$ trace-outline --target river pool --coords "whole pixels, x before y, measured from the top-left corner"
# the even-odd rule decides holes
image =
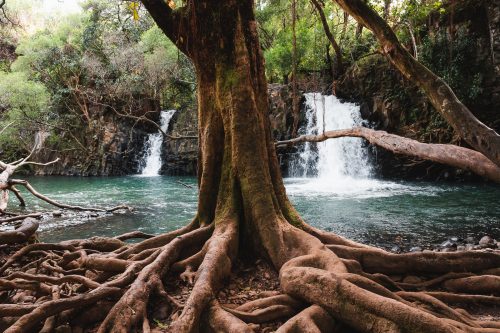
[[[387,248],[397,244],[407,247],[419,245],[424,247],[441,242],[451,236],[463,238],[470,236],[479,237],[488,234],[500,240],[500,186],[479,184],[458,184],[384,181],[375,179],[357,179],[346,177],[343,182],[332,184],[313,178],[291,178],[285,179],[288,194],[292,202],[308,223],[326,230],[330,230],[358,241]],[[174,177],[162,176],[150,177],[129,176],[102,178],[48,177],[35,177],[28,179],[41,192],[60,201],[73,204],[111,206],[123,203],[135,207],[135,212],[87,218],[80,214],[67,218],[41,221],[40,238],[45,241],[56,241],[100,235],[112,236],[133,230],[139,230],[149,233],[161,233],[184,225],[195,215],[197,203],[196,178],[188,177]],[[49,207],[26,194],[29,209],[43,209]],[[179,182],[194,186],[189,188]]]

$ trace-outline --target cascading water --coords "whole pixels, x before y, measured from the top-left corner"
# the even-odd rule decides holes
[[[346,138],[329,139],[319,143],[305,143],[297,157],[291,162],[290,171],[292,177],[301,177],[314,176],[313,181],[315,190],[320,190],[336,192],[343,192],[350,191],[355,187],[365,187],[374,181],[370,179],[373,173],[373,167],[370,161],[368,148],[363,145],[363,140],[359,138]],[[305,97],[306,101],[306,115],[307,123],[298,133],[303,134],[320,134],[326,131],[351,128],[364,125],[364,122],[360,115],[359,106],[352,103],[343,103],[334,96],[327,96],[317,93],[306,93]]]
[[[161,152],[163,144],[163,133],[160,131],[149,135],[145,144],[145,153],[140,162],[140,168],[142,176],[158,176],[162,165]],[[160,117],[160,127],[163,132],[167,132],[169,124],[176,110],[169,110],[167,111],[162,111]]]

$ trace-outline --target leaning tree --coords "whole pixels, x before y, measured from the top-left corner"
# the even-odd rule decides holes
[[[457,310],[446,304],[457,302],[498,302],[500,254],[487,252],[391,254],[311,227],[302,220],[287,198],[271,136],[268,115],[267,87],[252,0],[190,0],[181,8],[173,9],[162,0],[142,0],[145,6],[161,29],[194,63],[198,83],[199,151],[198,175],[199,189],[198,211],[193,221],[181,229],[157,236],[133,233],[113,238],[68,241],[58,244],[32,244],[21,248],[0,267],[2,289],[28,289],[41,296],[37,304],[0,304],[0,314],[12,319],[6,332],[27,332],[37,327],[47,333],[60,322],[83,322],[73,319],[90,313],[89,318],[104,314],[105,318],[99,325],[98,332],[116,332],[149,331],[148,305],[156,297],[175,303],[165,289],[164,277],[180,272],[182,277],[193,278],[193,285],[179,315],[174,317],[167,332],[253,332],[253,324],[286,316],[278,332],[332,332],[339,322],[361,332],[499,332],[500,323],[479,321],[464,310]],[[254,300],[235,309],[224,308],[217,300],[218,291],[229,276],[236,258],[250,254],[266,259],[279,271],[280,294]],[[411,283],[396,282],[390,276],[402,274],[429,276],[428,280]],[[37,257],[44,269],[38,271],[23,259],[31,255]],[[136,237],[148,238],[133,245],[122,240]],[[69,294],[60,287],[69,283],[75,292]]]

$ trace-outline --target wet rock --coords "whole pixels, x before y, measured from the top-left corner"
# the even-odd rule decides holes
[[[475,250],[474,249],[475,245],[473,244],[466,244],[465,249],[467,251]]]
[[[441,252],[453,252],[457,251],[457,248],[455,244],[455,247],[453,247],[443,248]]]
[[[52,212],[53,217],[61,217],[62,215],[62,211],[58,210]]]
[[[93,212],[88,215],[93,218],[99,217],[99,214],[95,212]]]
[[[400,248],[397,244],[396,246],[392,247],[390,251],[390,252],[397,253],[398,253],[398,254],[402,252],[401,246]]]
[[[488,247],[492,246],[496,243],[494,239],[492,237],[488,236],[485,236],[481,238],[479,242],[479,245],[483,247]]]
[[[449,240],[447,240],[440,244],[440,247],[444,249],[448,249],[451,248],[456,249],[457,245],[455,241],[454,243],[451,239]]]
[[[422,248],[418,246],[414,247],[410,248],[410,250],[408,251],[413,252],[422,252]]]
[[[460,245],[458,246],[457,247],[457,251],[466,251],[466,246]]]
[[[425,249],[421,252],[426,253],[431,253],[434,251],[427,249]]]
[[[459,237],[453,236],[455,237],[450,237],[449,241],[450,240],[452,242],[456,243],[462,241]]]
[[[422,279],[416,276],[406,276],[403,280],[403,281],[401,282],[406,283],[414,284],[422,282]]]

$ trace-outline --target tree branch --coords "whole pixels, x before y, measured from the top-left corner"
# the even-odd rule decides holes
[[[337,74],[343,74],[343,64],[341,48],[336,41],[331,31],[322,7],[318,0],[310,0],[315,7],[321,20],[325,33],[332,46],[334,49],[337,56],[336,61],[337,59]]]
[[[415,83],[424,91],[434,107],[464,140],[474,148],[482,153],[500,167],[500,135],[477,119],[471,112],[456,96],[451,88],[439,77],[419,62],[402,46],[394,32],[388,24],[363,0],[333,0],[360,23],[372,31],[381,45],[382,51],[396,68],[409,80]]]
[[[56,201],[40,193],[34,189],[28,181],[16,179],[9,180],[9,185],[19,185],[23,186],[32,194],[36,197],[50,204],[59,208],[82,211],[110,212],[112,212],[121,209],[126,209],[130,210],[130,207],[124,205],[120,205],[112,208],[102,208],[84,207],[65,204]]]
[[[302,142],[321,142],[332,138],[349,137],[358,137],[366,139],[372,144],[379,146],[394,153],[420,158],[471,171],[481,176],[489,179],[500,184],[500,168],[494,163],[481,153],[470,149],[449,144],[428,144],[382,131],[378,131],[363,127],[355,127],[357,128],[328,131],[318,135],[304,135],[293,139],[277,142],[276,145],[281,146],[291,145]]]
[[[188,46],[187,35],[181,26],[184,7],[173,10],[166,1],[160,0],[140,0],[144,5],[158,26],[173,43],[184,53],[188,53],[187,44]],[[183,28],[187,28],[187,24],[186,26]]]
[[[15,123],[15,121],[12,121],[12,122],[6,125],[5,127],[0,130],[0,135],[9,127]]]

